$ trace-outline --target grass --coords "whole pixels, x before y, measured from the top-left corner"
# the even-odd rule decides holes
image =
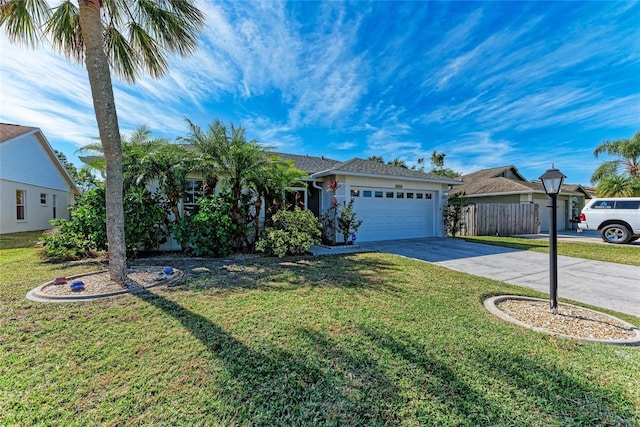
[[[558,255],[624,264],[640,266],[640,249],[635,245],[624,245],[606,244],[566,241],[558,240],[557,245]],[[548,253],[548,239],[533,239],[498,236],[463,236],[462,239],[472,242],[508,247],[523,250],[528,250],[537,252]]]
[[[640,424],[640,349],[557,339],[502,322],[484,310],[481,301],[487,295],[510,293],[539,296],[537,292],[399,257],[377,253],[317,258],[255,259],[232,263],[200,260],[212,272],[190,276],[179,286],[150,294],[70,304],[34,303],[23,298],[30,289],[52,277],[97,267],[46,264],[39,258],[30,235],[23,246],[16,242],[0,251],[0,425],[266,425],[303,425],[580,426],[589,425],[630,426]],[[640,318],[618,315],[638,325]]]

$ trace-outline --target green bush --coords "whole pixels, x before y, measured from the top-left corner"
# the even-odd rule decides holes
[[[186,252],[195,256],[209,256],[218,257],[225,256],[231,253],[233,249],[233,238],[236,228],[231,216],[231,206],[222,197],[216,196],[209,198],[202,198],[197,201],[197,206],[193,212],[182,217],[179,222],[174,225],[174,237]]]
[[[338,230],[343,236],[343,243],[347,244],[350,236],[355,236],[357,232],[363,221],[356,219],[356,213],[353,208],[354,203],[354,199],[351,199],[349,203],[344,202],[340,210],[337,218]]]
[[[98,187],[76,198],[76,205],[70,208],[71,220],[57,219],[50,223],[55,227],[42,238],[47,258],[56,260],[65,259],[78,259],[93,256],[96,252],[107,251],[105,192],[104,187]],[[167,219],[167,214],[161,205],[158,196],[150,193],[146,188],[132,187],[125,191],[124,200],[125,235],[128,256],[135,256],[140,248],[147,250],[157,249],[158,244],[166,240],[168,234]]]
[[[443,218],[447,233],[454,237],[460,232],[465,225],[464,216],[468,209],[468,199],[466,198],[464,193],[457,193],[449,196],[447,203],[444,207],[443,212]]]
[[[280,210],[273,217],[273,226],[265,228],[263,235],[256,245],[256,250],[263,252],[270,256],[284,257],[286,255],[292,255],[301,254],[307,251],[312,245],[320,242],[322,224],[315,217],[311,211],[296,208],[292,211]]]

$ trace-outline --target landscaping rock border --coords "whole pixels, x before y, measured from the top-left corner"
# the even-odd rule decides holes
[[[123,289],[114,283],[109,276],[109,270],[103,270],[69,276],[66,284],[55,284],[55,279],[44,283],[27,293],[26,298],[32,301],[41,302],[74,302],[113,297],[126,294],[134,294],[155,287],[172,285],[183,277],[183,271],[173,268],[173,273],[158,281],[158,275],[162,273],[166,266],[136,266],[129,268],[128,275],[129,289]],[[74,292],[69,289],[69,283],[80,279],[84,279],[86,286],[85,290],[78,292]]]
[[[619,338],[619,336],[608,338],[591,338],[579,333],[583,332],[579,326],[574,328],[575,334],[560,333],[552,329],[553,325],[551,325],[547,328],[533,325],[534,322],[528,322],[517,319],[499,308],[500,303],[507,301],[528,302],[543,303],[548,305],[549,301],[544,299],[514,295],[502,295],[486,298],[483,303],[486,309],[491,313],[505,321],[539,332],[561,338],[570,339],[587,342],[595,342],[614,345],[636,346],[640,346],[640,329],[636,326],[611,315],[581,307],[565,303],[558,303],[560,314],[555,316],[562,315],[563,308],[581,314],[570,316],[575,320],[586,325],[591,329],[599,323],[606,323],[602,319],[608,319],[607,326],[614,325],[625,332],[626,338]]]

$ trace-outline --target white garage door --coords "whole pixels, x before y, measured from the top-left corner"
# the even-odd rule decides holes
[[[355,201],[354,206],[358,218],[364,220],[358,232],[357,241],[361,242],[383,240],[431,237],[435,237],[434,224],[435,207],[437,193],[433,192],[401,190],[360,189],[356,194],[351,194]]]

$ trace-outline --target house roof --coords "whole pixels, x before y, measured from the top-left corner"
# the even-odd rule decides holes
[[[545,190],[541,182],[537,180],[529,181],[520,173],[514,165],[508,165],[500,167],[485,169],[468,174],[462,177],[464,184],[452,190],[453,193],[464,192],[468,197],[506,194],[541,193],[546,194]],[[588,196],[588,194],[580,185],[570,184],[562,184],[562,193],[581,193]]]
[[[297,168],[311,175],[317,172],[328,169],[343,162],[337,160],[329,159],[323,156],[319,157],[284,153],[273,153],[276,154],[284,160],[290,160],[294,162]]]
[[[56,155],[53,149],[46,138],[40,128],[4,123],[0,123],[0,143],[4,143],[17,137],[28,133],[35,132],[37,139],[41,144],[54,164],[70,185],[73,193],[80,194],[80,191],[71,177]]]
[[[382,177],[398,179],[398,178],[443,183],[451,185],[461,185],[461,182],[450,178],[423,172],[418,170],[410,169],[386,164],[376,161],[368,160],[357,158],[352,159],[335,165],[325,170],[314,173],[311,177],[320,177],[338,174],[344,175],[359,176]]]
[[[299,155],[284,153],[274,153],[286,160],[292,160],[295,164],[297,168],[302,170],[309,174],[311,178],[320,178],[332,175],[340,175],[361,176],[416,180],[442,183],[452,185],[461,185],[460,181],[419,171],[390,165],[375,161],[354,158],[344,162],[324,157],[319,157],[304,155]]]
[[[33,131],[38,129],[38,128],[5,123],[0,123],[0,143],[10,140],[16,137]]]

